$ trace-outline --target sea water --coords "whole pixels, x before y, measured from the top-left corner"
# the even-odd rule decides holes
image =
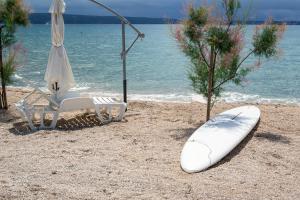
[[[128,54],[127,65],[128,93],[130,99],[161,101],[181,101],[188,102],[196,100],[205,101],[202,97],[194,92],[189,79],[187,77],[187,71],[190,65],[189,59],[182,53],[172,35],[170,25],[136,25],[145,35],[145,39],[139,40]],[[77,85],[73,90],[79,90],[84,93],[90,93],[100,95],[122,96],[122,63],[120,58],[121,48],[121,25],[65,25],[65,47],[67,51]],[[231,84],[227,84],[221,100],[228,102],[251,102],[300,103],[300,26],[288,26],[280,47],[283,53],[280,57],[273,60],[263,60],[263,65],[248,76],[242,87]],[[18,68],[15,77],[14,87],[27,87],[33,84],[40,87],[46,87],[44,75],[48,59],[48,55],[51,45],[51,36],[50,32],[51,26],[47,25],[31,25],[27,28],[19,28],[17,35],[18,39],[23,45],[26,50],[25,59],[23,59],[22,67]],[[247,48],[251,43],[254,26],[247,26],[245,35]],[[127,45],[136,38],[134,33],[127,27]],[[251,57],[244,65],[252,65],[256,60]]]

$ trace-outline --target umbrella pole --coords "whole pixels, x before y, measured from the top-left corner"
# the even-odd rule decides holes
[[[127,85],[126,68],[126,41],[125,28],[125,24],[126,23],[122,22],[122,52],[123,68],[123,99],[126,104],[127,102]]]

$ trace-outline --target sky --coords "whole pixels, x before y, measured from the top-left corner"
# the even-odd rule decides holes
[[[138,17],[160,17],[181,18],[185,16],[184,7],[188,4],[189,0],[98,0],[108,6],[109,6],[125,16]],[[250,19],[264,20],[271,15],[275,20],[300,20],[300,0],[241,0],[243,8],[251,6]],[[97,7],[92,3],[87,0],[65,0],[67,7],[66,13],[71,14],[94,15],[109,15],[108,13]],[[46,13],[52,0],[24,0],[33,12],[38,13]],[[201,0],[192,0],[195,2],[201,2]],[[222,0],[217,0],[215,1],[219,2]]]

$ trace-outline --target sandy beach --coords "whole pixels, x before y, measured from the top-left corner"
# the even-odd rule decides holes
[[[123,121],[102,125],[93,114],[86,115],[79,113],[68,113],[62,117],[57,130],[43,130],[35,132],[29,131],[26,124],[22,121],[13,104],[26,93],[22,90],[15,89],[8,92],[8,99],[11,106],[7,112],[0,112],[0,199],[173,199],[281,199],[300,199],[300,106],[294,105],[258,105],[262,113],[259,125],[235,150],[216,165],[204,172],[193,174],[187,174],[181,170],[179,161],[182,148],[188,137],[205,121],[205,105],[200,103],[170,103],[148,102],[130,102],[128,111]],[[243,104],[232,104],[218,103],[213,110],[213,114],[219,113],[226,110]]]

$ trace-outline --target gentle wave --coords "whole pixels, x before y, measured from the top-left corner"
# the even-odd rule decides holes
[[[24,79],[23,78],[23,77],[17,74],[14,74],[13,79],[18,80]]]
[[[293,104],[300,105],[300,99],[295,98],[291,99],[277,98],[264,98],[257,95],[253,95],[245,94],[234,92],[224,92],[222,97],[219,100],[219,102],[234,103],[248,103],[271,104]],[[132,101],[144,101],[163,102],[186,103],[195,102],[206,103],[206,98],[200,95],[193,93],[185,95],[175,94],[129,94],[128,99]],[[122,98],[122,94],[118,93],[94,91],[92,92],[87,91],[80,94],[95,96],[108,96]]]
[[[283,99],[267,98],[263,98],[258,95],[250,95],[238,93],[232,92],[234,93],[227,92],[218,100],[219,102],[234,103],[249,103],[270,104],[293,104],[300,105],[300,99]],[[188,95],[166,94],[168,95],[157,94],[145,95],[136,94],[132,95],[129,95],[129,99],[132,100],[152,101],[161,102],[177,102],[182,103],[180,102],[186,103],[195,102],[206,103],[206,99],[203,96],[195,94]]]
[[[221,97],[221,101],[223,101],[229,103],[239,102],[242,103],[244,102],[249,103],[270,104],[295,104],[300,105],[300,99],[296,98],[265,98],[258,95],[253,95],[245,94],[234,92],[224,92],[223,96]]]
[[[90,87],[86,87],[82,86],[83,87],[76,87],[71,89],[70,91],[84,91],[90,89]]]
[[[254,95],[244,94],[236,92],[224,92],[222,97],[217,101],[228,103],[249,103],[253,104],[257,103],[262,104],[291,104],[300,105],[300,99],[296,98],[289,99],[279,98],[265,98],[258,95]],[[144,101],[161,102],[184,103],[198,102],[202,103],[206,103],[206,99],[202,96],[194,93],[184,95],[178,94],[128,94],[128,100],[133,101]],[[75,92],[85,96],[102,96],[115,97],[121,99],[123,98],[123,94],[119,93],[115,93],[107,91],[94,91],[90,90],[90,87],[83,87],[78,86],[71,89],[70,92]],[[10,86],[10,88],[30,90],[31,86],[21,87]],[[41,87],[41,89],[46,90],[46,87]]]

